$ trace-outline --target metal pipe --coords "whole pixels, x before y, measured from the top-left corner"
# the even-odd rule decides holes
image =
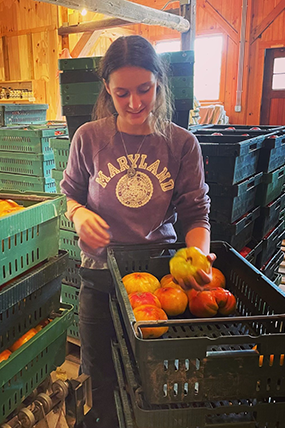
[[[243,83],[243,76],[244,62],[245,40],[246,26],[247,16],[248,0],[243,0],[242,7],[241,29],[240,40],[239,58],[238,65],[237,86],[235,111],[240,113],[242,109],[241,102]]]

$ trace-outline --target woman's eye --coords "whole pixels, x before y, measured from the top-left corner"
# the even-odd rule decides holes
[[[143,88],[140,89],[141,94],[142,93],[146,93],[150,90],[150,86],[147,87]]]
[[[122,98],[127,96],[129,94],[126,92],[120,92],[116,94],[118,96],[116,97]]]

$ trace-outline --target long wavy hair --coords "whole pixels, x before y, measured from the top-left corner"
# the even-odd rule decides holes
[[[154,108],[152,112],[153,118],[154,132],[159,135],[167,136],[168,125],[172,118],[173,108],[170,89],[168,83],[166,66],[161,60],[150,43],[144,38],[138,35],[132,35],[130,36],[124,36],[120,37],[113,42],[108,49],[105,55],[101,60],[99,70],[100,77],[109,83],[110,75],[115,71],[123,67],[130,66],[143,68],[152,72],[156,77],[158,82],[156,100]],[[117,114],[113,102],[112,98],[103,85],[93,110],[93,120],[102,118]]]

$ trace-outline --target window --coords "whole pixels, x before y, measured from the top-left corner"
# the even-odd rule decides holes
[[[194,94],[199,101],[206,100],[219,100],[221,71],[221,66],[223,43],[223,35],[215,35],[213,36],[203,36],[195,38],[194,47],[195,54],[194,75]],[[157,42],[156,49],[157,53],[180,51],[180,40],[173,40],[169,41]]]
[[[285,88],[285,57],[274,58],[273,72],[272,85],[272,89],[275,90],[284,90]]]

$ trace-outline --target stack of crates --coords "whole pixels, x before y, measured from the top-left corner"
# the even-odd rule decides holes
[[[205,179],[209,186],[209,194],[211,201],[210,221],[212,230],[211,235],[213,240],[222,240],[227,242],[240,252],[245,246],[251,250],[246,256],[254,265],[258,254],[262,249],[262,245],[254,238],[253,232],[261,211],[261,204],[258,196],[264,181],[264,172],[261,167],[263,155],[266,156],[265,150],[266,143],[277,140],[270,138],[276,135],[282,127],[256,127],[240,125],[214,125],[214,126],[198,128],[193,131],[199,141],[202,151],[204,161]]]
[[[160,56],[167,68],[167,73],[174,106],[174,113],[173,122],[187,129],[189,125],[189,116],[190,112],[193,108],[194,97],[193,93],[194,77],[194,51],[181,51],[177,52],[172,52],[160,54]]]
[[[102,83],[98,75],[98,68],[101,57],[87,57],[85,58],[63,59],[59,60],[60,80],[60,88],[62,109],[62,113],[66,118],[70,138],[71,140],[77,128],[87,122],[91,121],[93,108],[102,86]]]
[[[59,135],[67,134],[67,128],[65,122],[47,122],[40,125],[23,125],[11,127],[0,127],[0,189],[7,190],[46,192],[53,193],[56,191],[55,182],[50,173],[54,167],[54,156],[52,150],[49,145],[49,138]]]
[[[0,127],[4,127],[17,125],[22,124],[41,124],[46,122],[46,115],[48,107],[48,104],[16,104],[1,103],[0,108]]]
[[[78,246],[78,236],[74,228],[73,223],[66,218],[63,213],[60,220],[59,245],[60,249],[68,252],[69,256],[68,267],[62,279],[61,296],[61,301],[64,303],[71,303],[74,307],[74,316],[73,323],[69,328],[67,334],[69,339],[77,341],[79,340],[79,329],[78,308],[79,302],[78,300],[80,284],[79,270],[80,264],[80,249]],[[55,164],[55,169],[52,170],[52,177],[54,178],[56,186],[56,191],[60,193],[60,182],[63,177],[63,172],[67,165],[70,146],[70,138],[62,136],[64,137],[51,138],[49,142],[54,154]]]
[[[253,237],[256,241],[261,243],[261,250],[256,259],[255,266],[261,270],[266,276],[278,283],[281,281],[281,276],[278,272],[279,266],[284,257],[281,247],[282,241],[285,236],[285,223],[284,219],[285,205],[285,195],[284,191],[285,177],[285,128],[264,139],[259,159],[258,169],[263,172],[263,176],[257,190],[256,201],[260,208],[260,215],[255,224],[253,232]]]
[[[12,199],[24,208],[11,214],[0,217],[1,250],[0,269],[0,424],[4,424],[10,414],[20,406],[23,400],[36,391],[39,386],[44,383],[50,373],[63,363],[65,358],[65,345],[68,326],[72,323],[73,309],[71,305],[60,304],[60,297],[61,277],[67,266],[68,256],[67,252],[59,251],[59,218],[66,208],[66,201],[63,195],[36,192],[30,193],[11,191],[5,193],[0,191],[0,199]],[[20,337],[23,344],[11,353],[9,349]],[[29,341],[24,341],[25,334],[33,334]]]
[[[285,402],[283,385],[285,378],[284,349],[284,320],[285,294],[272,282],[227,243],[215,241],[211,243],[211,251],[218,255],[214,265],[224,273],[228,289],[234,294],[237,300],[237,311],[230,316],[201,319],[193,317],[188,310],[181,316],[164,321],[136,321],[122,278],[127,274],[138,271],[148,272],[160,279],[169,272],[169,260],[183,244],[139,246],[119,246],[108,249],[108,263],[114,282],[114,294],[109,302],[117,337],[113,345],[113,355],[120,391],[115,393],[119,426],[131,428],[204,428],[212,426],[216,428],[284,427]],[[143,339],[140,328],[146,326],[154,328],[164,325],[170,327],[162,337]]]

